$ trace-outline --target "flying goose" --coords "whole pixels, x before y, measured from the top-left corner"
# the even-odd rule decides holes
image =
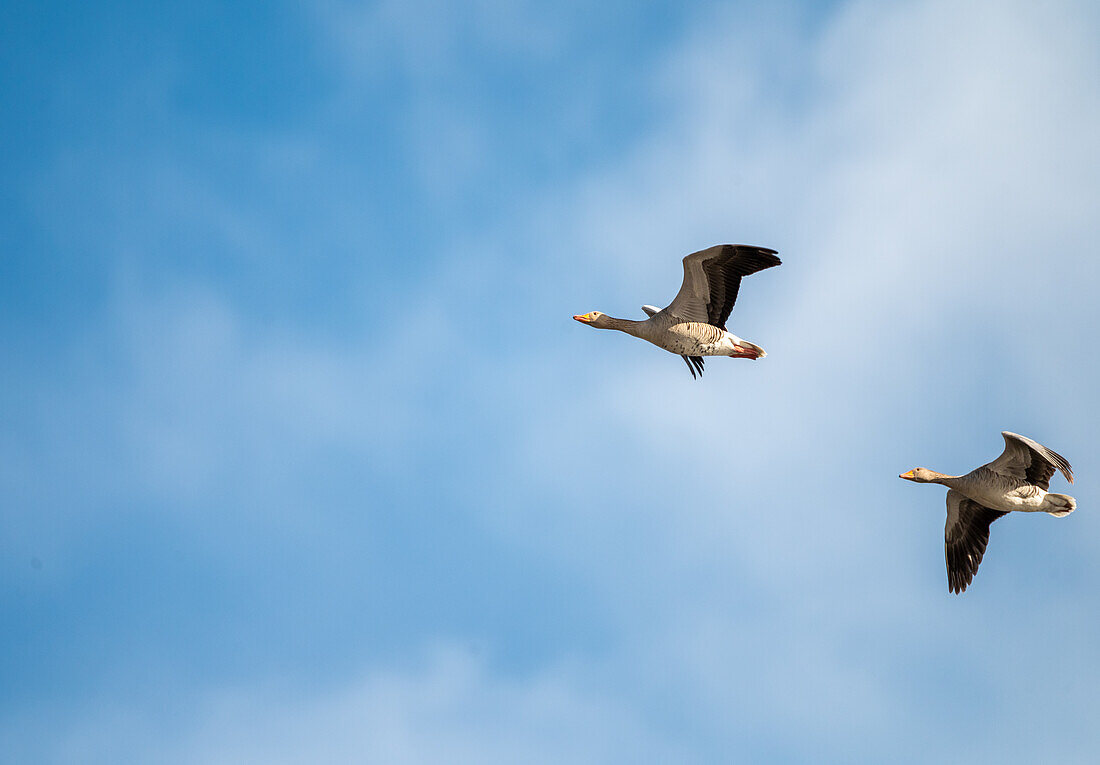
[[[920,483],[937,483],[948,487],[945,535],[945,554],[950,592],[962,593],[974,578],[987,545],[991,523],[1011,511],[1044,512],[1056,517],[1064,517],[1076,509],[1076,500],[1071,496],[1047,492],[1050,479],[1058,469],[1071,484],[1074,480],[1071,466],[1066,459],[1033,440],[1010,432],[1001,432],[1005,442],[1005,450],[997,459],[962,476],[949,476],[923,468],[916,468],[900,475],[904,479]]]
[[[575,320],[597,328],[619,330],[648,341],[668,351],[683,356],[694,379],[704,371],[703,356],[727,356],[738,358],[760,359],[766,355],[763,349],[728,332],[725,325],[738,295],[741,278],[781,263],[774,250],[754,246],[725,244],[715,246],[683,257],[684,276],[681,288],[671,303],[663,311],[648,305],[642,307],[649,319],[641,321],[618,319],[597,311],[572,316]]]

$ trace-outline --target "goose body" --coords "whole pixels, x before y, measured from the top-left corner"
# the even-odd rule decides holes
[[[956,478],[952,484],[956,491],[988,508],[1004,513],[1015,511],[1020,512],[1045,512],[1056,514],[1063,509],[1055,498],[1063,495],[1054,495],[1036,485],[1010,475],[1006,475],[983,466],[965,475]]]
[[[937,483],[948,487],[945,533],[945,550],[949,587],[952,592],[961,593],[971,583],[983,557],[988,541],[990,524],[1010,512],[1044,512],[1057,517],[1069,515],[1076,507],[1076,500],[1071,496],[1049,492],[1049,482],[1056,470],[1061,471],[1069,483],[1073,482],[1072,468],[1065,458],[1032,439],[1006,431],[1002,433],[1006,449],[997,459],[962,476],[950,476],[923,468],[916,468],[900,475],[904,479],[920,483]]]
[[[729,332],[725,325],[736,299],[742,277],[781,264],[774,250],[746,245],[718,245],[689,255],[683,259],[684,277],[680,290],[670,304],[663,310],[647,305],[642,308],[649,318],[641,321],[614,318],[597,311],[572,317],[578,321],[598,328],[615,329],[647,341],[665,350],[683,356],[694,378],[704,370],[703,357],[712,356],[758,359],[767,355],[762,348]]]

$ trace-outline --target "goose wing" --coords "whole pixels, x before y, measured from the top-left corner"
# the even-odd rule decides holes
[[[741,278],[761,270],[782,264],[774,250],[753,246],[725,244],[712,247],[683,257],[684,277],[681,289],[665,310],[683,322],[697,322],[710,324],[723,329],[738,295]]]
[[[964,591],[974,578],[982,559],[988,543],[990,524],[1007,513],[990,509],[968,498],[961,493],[952,489],[947,492],[947,518],[945,528],[945,555],[950,592],[959,593]]]
[[[697,379],[696,371],[698,371],[698,376],[702,375],[704,368],[704,361],[703,357],[682,355],[694,379]]]
[[[1020,435],[1005,431],[1002,435],[1005,442],[1005,450],[997,459],[986,466],[999,473],[1024,480],[1045,490],[1049,489],[1049,482],[1056,469],[1061,471],[1071,484],[1074,480],[1071,466],[1065,458],[1033,440]]]

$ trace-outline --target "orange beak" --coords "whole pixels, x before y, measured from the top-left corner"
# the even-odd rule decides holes
[[[575,320],[584,323],[588,323],[591,321],[589,313],[584,315],[574,315],[573,318]]]
[[[910,479],[914,477],[915,470],[911,470],[899,475],[899,478],[906,479]]]

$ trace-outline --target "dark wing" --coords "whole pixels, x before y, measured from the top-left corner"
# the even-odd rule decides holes
[[[696,370],[698,371],[698,376],[701,377],[704,369],[704,362],[703,357],[682,355],[694,379],[697,379]]]
[[[1060,470],[1071,484],[1074,480],[1071,466],[1065,458],[1033,440],[1020,435],[1005,431],[1002,435],[1005,441],[1005,450],[998,458],[985,466],[999,473],[1024,480],[1045,490],[1049,490],[1049,482],[1056,469]]]
[[[708,323],[723,329],[738,295],[741,278],[761,270],[782,264],[774,250],[752,246],[727,244],[715,246],[689,255],[684,258],[684,278],[680,291],[665,310],[677,317],[682,321]]]
[[[958,491],[949,490],[947,494],[947,519],[945,527],[945,555],[950,592],[959,593],[964,591],[973,579],[981,562],[988,543],[990,524],[1007,513],[990,509],[968,498]]]
[[[773,250],[763,248],[726,245],[723,249],[722,256],[706,261],[704,265],[711,291],[711,300],[708,306],[708,323],[723,329],[735,303],[742,277],[770,267],[780,265],[781,261]]]

